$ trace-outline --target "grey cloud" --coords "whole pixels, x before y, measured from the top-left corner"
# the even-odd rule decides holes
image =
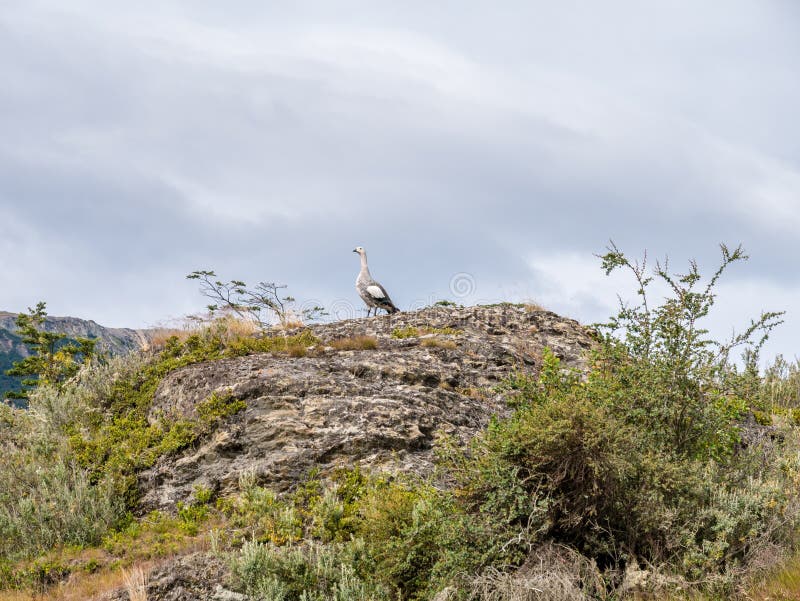
[[[796,8],[780,2],[676,3],[655,13],[635,2],[611,2],[596,10],[581,3],[517,3],[492,11],[470,3],[401,5],[374,2],[269,4],[245,2],[146,2],[120,8],[83,0],[65,8],[49,2],[21,3],[0,10],[0,61],[6,84],[0,94],[0,213],[28,236],[14,249],[26,272],[9,271],[29,292],[29,299],[16,282],[3,282],[0,308],[17,309],[42,297],[70,312],[120,325],[139,325],[203,305],[185,274],[195,268],[215,267],[224,276],[286,281],[298,297],[357,300],[351,284],[357,267],[350,251],[356,243],[368,248],[375,272],[402,307],[424,299],[450,296],[449,279],[457,272],[471,273],[478,287],[474,299],[534,294],[543,283],[527,262],[532,254],[600,252],[609,237],[634,254],[647,247],[654,257],[669,253],[678,269],[691,257],[714,266],[717,241],[744,242],[754,259],[730,275],[733,282],[764,278],[787,291],[799,287],[800,272],[794,265],[800,246],[791,224],[800,214],[791,201],[800,190],[800,124],[793,117],[798,102]],[[605,301],[579,294],[569,307],[581,318],[595,315]],[[753,209],[765,194],[781,218]]]

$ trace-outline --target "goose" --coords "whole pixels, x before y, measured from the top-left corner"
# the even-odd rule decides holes
[[[383,286],[373,279],[368,268],[366,252],[363,247],[358,246],[352,251],[360,255],[361,268],[355,286],[358,293],[368,307],[367,317],[374,308],[375,316],[379,308],[385,310],[390,314],[400,311],[393,303]]]

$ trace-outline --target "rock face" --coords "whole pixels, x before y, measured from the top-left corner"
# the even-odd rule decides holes
[[[232,417],[193,448],[163,461],[141,475],[142,509],[172,510],[177,502],[188,499],[198,485],[224,492],[235,489],[241,473],[250,472],[275,489],[284,489],[306,476],[313,467],[326,471],[336,467],[357,465],[384,470],[426,473],[432,469],[432,445],[439,430],[467,441],[486,425],[491,416],[507,413],[504,395],[496,386],[517,370],[535,373],[540,367],[543,348],[550,347],[567,367],[585,368],[586,352],[593,344],[592,334],[578,323],[542,310],[506,304],[493,306],[461,308],[439,307],[388,316],[344,321],[310,328],[321,341],[303,357],[263,354],[186,366],[168,375],[158,388],[150,416],[154,421],[162,416],[183,417],[194,415],[197,404],[209,398],[212,393],[230,394],[247,402],[247,409]],[[358,350],[337,350],[335,341],[360,336],[373,337],[378,348]]]
[[[185,556],[180,556],[167,561],[156,567],[146,575],[144,590],[138,589],[131,591],[121,588],[99,597],[96,601],[128,601],[134,598],[145,598],[151,601],[245,601],[245,596],[227,589],[223,584],[229,580],[228,568],[224,560],[210,553],[193,553]]]

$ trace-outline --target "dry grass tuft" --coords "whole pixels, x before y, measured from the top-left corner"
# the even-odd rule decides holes
[[[466,397],[478,400],[486,400],[490,397],[490,393],[485,389],[469,386],[471,387],[461,387],[456,389],[456,392]]]
[[[30,601],[34,598],[38,601],[84,601],[102,596],[120,588],[125,588],[131,601],[147,601],[146,589],[141,596],[135,596],[131,593],[132,587],[135,592],[137,572],[142,574],[146,586],[146,572],[151,564],[142,564],[131,569],[130,573],[119,569],[102,569],[92,573],[77,571],[72,574],[69,579],[45,591],[33,592],[29,590],[0,590],[0,601]]]
[[[413,326],[405,326],[407,327],[394,329],[391,336],[396,339],[403,339],[422,336],[428,334],[455,336],[462,334],[464,331],[456,328],[448,327],[438,328],[430,326],[423,326],[419,327]]]
[[[21,591],[17,590],[0,590],[0,601],[31,601],[32,598],[34,598],[30,592]]]
[[[376,337],[362,335],[360,336],[353,336],[348,338],[344,338],[331,341],[328,345],[335,349],[340,351],[347,350],[372,350],[377,349],[378,345]]]
[[[307,354],[307,347],[301,344],[292,344],[287,347],[287,352],[290,357],[296,357],[294,358],[305,357]]]
[[[171,338],[176,338],[180,343],[184,343],[187,339],[193,336],[211,336],[216,337],[226,343],[240,339],[253,337],[261,331],[257,323],[252,320],[244,319],[232,314],[226,314],[216,318],[204,317],[189,317],[176,327],[165,327],[153,330],[150,336],[149,348],[153,350],[163,349]]]
[[[129,572],[123,569],[122,572],[124,585],[129,597],[130,601],[147,601],[147,577],[142,567],[136,566]]]
[[[231,315],[227,315],[214,320],[206,325],[203,329],[218,337],[225,342],[253,337],[261,331],[258,324],[251,320],[244,319]]]
[[[536,302],[532,301],[528,301],[522,304],[526,312],[530,313],[548,311],[545,308]]]
[[[791,601],[800,599],[800,555],[785,563],[777,570],[771,572],[765,577],[753,584],[751,588],[747,591],[746,598],[755,601]]]
[[[194,330],[171,328],[161,328],[154,330],[153,329],[150,335],[148,346],[146,350],[162,350],[166,345],[168,340],[174,337],[178,339],[182,343],[186,341],[189,337],[197,332]]]
[[[547,544],[534,551],[523,566],[517,572],[505,572],[490,568],[472,582],[471,598],[486,601],[582,601],[599,600],[607,598],[605,586],[599,571],[594,563],[572,550],[553,544]]]
[[[426,338],[422,340],[421,344],[423,347],[434,348],[439,348],[452,350],[458,347],[455,341],[449,340],[445,340],[433,337],[431,338]]]

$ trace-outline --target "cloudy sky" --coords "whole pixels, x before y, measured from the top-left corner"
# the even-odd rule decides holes
[[[631,255],[667,256],[677,272],[693,257],[708,271],[716,266],[719,242],[744,245],[752,260],[732,268],[722,288],[713,327],[724,334],[762,309],[787,310],[786,324],[773,337],[767,352],[800,355],[800,124],[800,5],[792,0],[543,2],[213,1],[2,0],[0,9],[0,309],[21,310],[43,298],[53,314],[73,315],[115,326],[148,326],[195,311],[204,304],[187,272],[212,268],[224,277],[285,282],[300,300],[321,302],[342,317],[361,307],[352,285],[359,267],[353,246],[367,247],[373,272],[404,310],[445,298],[465,303],[528,299],[585,322],[601,321],[632,288],[625,277],[605,278],[596,256],[611,239]]]

